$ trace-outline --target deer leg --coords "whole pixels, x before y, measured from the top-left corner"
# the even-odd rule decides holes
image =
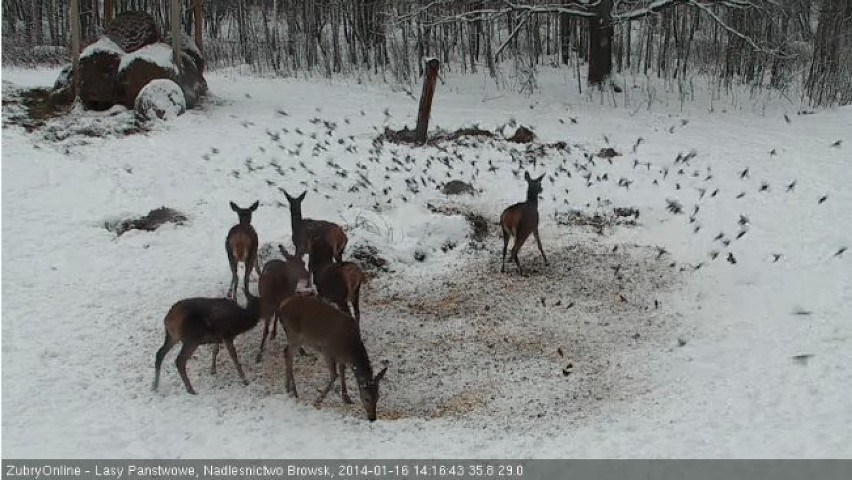
[[[256,254],[255,255],[255,262],[254,264],[256,272],[259,278],[261,275],[261,268],[259,264],[259,260]]]
[[[549,264],[546,257],[544,252],[543,251],[542,244],[540,238],[538,229],[536,229],[533,233],[535,239],[539,250],[546,266],[549,266]]]
[[[256,363],[260,363],[262,361],[262,357],[265,343],[269,332],[270,321],[275,321],[274,313],[272,316],[264,318],[264,325],[262,339],[259,351],[256,357]]]
[[[511,259],[513,259],[517,266],[521,275],[524,275],[523,270],[519,262],[518,253],[520,249],[526,240],[529,234],[524,235],[518,234],[515,239],[511,252]]]
[[[341,384],[341,396],[344,403],[349,404],[353,403],[350,397],[349,397],[346,385],[346,365],[340,362],[338,365]]]
[[[231,270],[232,274],[232,278],[230,286],[227,294],[228,298],[235,298],[236,294],[236,290],[238,281],[237,266],[237,261],[232,252],[230,248],[226,245],[226,249]]]
[[[502,258],[501,273],[505,273],[505,258],[509,241],[510,236],[508,231],[504,227],[503,232],[503,243]]]
[[[360,326],[360,284],[355,287],[352,298],[352,303],[354,311],[356,322]]]
[[[182,348],[175,362],[179,373],[185,385],[187,392],[194,395],[196,393],[190,383],[186,370],[186,364],[189,359],[197,348],[199,344],[197,343],[188,343],[184,341]]]
[[[166,354],[173,348],[177,341],[171,337],[168,333],[166,333],[164,343],[161,348],[157,352],[155,358],[155,378],[152,387],[153,390],[157,390],[158,386],[162,362]]]
[[[213,343],[212,350],[211,374],[211,375],[215,375],[216,373],[216,361],[220,346],[219,342]]]
[[[319,408],[325,397],[332,388],[338,376],[336,367],[336,363],[334,359],[330,356],[326,356],[326,363],[329,369],[330,379],[328,383],[324,389],[320,393],[314,404],[315,407]]]
[[[292,349],[290,344],[285,347],[285,356],[286,378],[286,391],[292,395],[293,397],[298,398],[298,395],[296,389],[293,372],[293,354]]]
[[[225,343],[232,360],[235,366],[240,377],[245,385],[248,385],[249,383],[241,367],[241,365],[238,359],[237,354],[235,347],[233,343],[233,338],[225,339]]]
[[[269,338],[273,339],[276,338],[277,334],[277,325],[280,318],[277,312],[273,314],[272,321],[272,328],[271,337]]]
[[[248,258],[244,262],[244,275],[243,279],[244,283],[244,291],[248,291],[249,287],[249,282],[251,274],[252,267],[256,262],[256,256],[249,254]]]

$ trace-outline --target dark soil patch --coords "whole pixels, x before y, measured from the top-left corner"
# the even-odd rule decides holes
[[[4,110],[8,110],[9,114],[4,120],[4,125],[20,125],[28,131],[32,131],[44,125],[46,120],[67,113],[73,104],[73,97],[69,89],[53,90],[36,88],[27,90],[20,90],[3,97],[3,104]],[[17,104],[24,108],[14,108]]]
[[[479,137],[492,138],[496,135],[492,132],[474,127],[469,127],[465,128],[461,128],[451,132],[440,130],[434,132],[427,137],[426,144],[431,145],[446,141],[454,141],[466,137]],[[377,140],[400,144],[416,144],[415,131],[405,127],[400,130],[392,130],[386,127],[384,132],[377,137]]]
[[[632,208],[623,208],[617,207],[613,209],[613,213],[601,212],[597,212],[589,214],[580,210],[572,210],[561,212],[556,212],[554,216],[557,224],[564,226],[586,226],[590,227],[599,235],[603,235],[605,231],[616,226],[636,226],[639,215],[638,209]]]
[[[370,245],[359,245],[352,250],[351,255],[354,258],[359,261],[361,268],[369,275],[374,276],[379,272],[389,272],[388,261],[380,256],[377,248]]]
[[[105,228],[119,236],[130,230],[154,231],[166,223],[173,223],[177,225],[182,225],[188,218],[180,212],[170,208],[165,207],[161,207],[150,211],[150,212],[144,216],[138,218],[121,220],[114,222],[105,222]]]

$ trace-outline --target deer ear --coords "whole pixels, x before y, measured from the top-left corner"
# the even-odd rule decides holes
[[[301,201],[302,200],[306,197],[307,191],[306,189],[297,199]]]
[[[279,244],[279,250],[285,258],[289,259],[292,258],[292,257],[283,245]]]
[[[524,177],[526,181],[530,181],[531,179],[531,178],[528,172],[525,171],[525,177]]]
[[[234,212],[238,212],[239,211],[239,207],[232,201],[230,201],[230,207]]]
[[[544,172],[542,175],[538,177],[535,181],[539,182],[540,181],[544,178],[545,174]]]
[[[294,200],[293,199],[288,193],[285,189],[281,188],[281,192],[284,193],[285,197],[289,200],[288,201]]]
[[[253,212],[257,209],[259,205],[259,201],[255,201],[249,208],[249,210],[251,210]]]
[[[383,378],[387,371],[387,368],[389,367],[384,367],[374,378],[374,382],[378,383]]]

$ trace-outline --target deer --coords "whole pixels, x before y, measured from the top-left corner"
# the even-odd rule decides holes
[[[216,363],[220,342],[224,342],[239,375],[245,385],[249,384],[240,364],[233,341],[239,335],[255,327],[259,321],[260,303],[259,298],[252,295],[246,287],[244,291],[247,300],[246,307],[242,307],[234,300],[227,298],[209,298],[199,297],[183,299],[174,304],[164,318],[165,338],[163,345],[155,354],[155,377],[152,388],[155,392],[158,388],[161,368],[164,357],[179,341],[183,343],[175,363],[181,378],[189,394],[196,394],[189,380],[186,370],[186,364],[200,344],[213,344],[212,355],[211,374],[216,374]]]
[[[239,262],[243,262],[245,267],[244,278],[244,290],[248,291],[248,286],[251,269],[254,268],[260,277],[260,269],[257,258],[257,252],[259,243],[257,234],[251,223],[253,213],[257,208],[260,202],[256,201],[248,208],[241,208],[231,201],[230,206],[233,211],[237,213],[240,222],[231,228],[227,234],[225,246],[232,274],[232,279],[227,297],[232,298],[236,295],[238,279],[237,268]]]
[[[315,282],[317,293],[339,307],[345,313],[352,315],[349,305],[351,303],[354,310],[354,316],[356,323],[360,326],[360,288],[367,278],[357,264],[353,262],[348,262],[333,263],[330,251],[326,248],[315,248],[309,255],[309,264],[315,268]]]
[[[281,302],[298,290],[305,288],[309,279],[309,274],[301,257],[290,255],[284,247],[279,244],[279,249],[284,257],[284,261],[276,259],[268,261],[264,266],[258,284],[260,299],[260,317],[264,322],[263,334],[259,352],[256,357],[256,362],[261,363],[264,347],[269,331],[270,323],[272,323],[272,329],[271,338],[275,338],[277,331],[277,309]]]
[[[287,334],[288,344],[285,352],[286,368],[286,389],[294,398],[298,398],[293,371],[293,361],[294,351],[304,345],[317,349],[323,354],[331,378],[314,403],[315,408],[319,408],[325,397],[333,387],[336,380],[340,378],[342,399],[346,404],[353,403],[347,392],[345,380],[346,368],[351,368],[358,384],[361,403],[369,421],[376,421],[376,409],[379,398],[379,384],[386,374],[387,366],[374,376],[372,367],[361,337],[359,327],[352,317],[316,295],[304,293],[297,293],[284,300],[279,307],[279,317]]]
[[[521,275],[524,273],[518,258],[518,252],[532,232],[534,236],[539,250],[546,266],[549,265],[541,244],[538,227],[539,223],[538,202],[538,197],[542,190],[541,182],[544,174],[535,179],[531,178],[528,172],[525,172],[525,181],[528,183],[526,201],[511,205],[502,212],[500,219],[503,237],[503,244],[501,273],[505,273],[505,259],[508,245],[510,238],[514,238],[514,243],[511,252],[510,261],[514,260]]]
[[[292,238],[295,250],[295,255],[301,257],[305,254],[309,254],[315,250],[324,250],[330,253],[333,259],[338,263],[342,263],[342,253],[347,245],[348,239],[342,228],[337,224],[322,220],[307,219],[302,217],[301,205],[306,195],[307,191],[296,197],[290,196],[285,190],[281,189],[289,203],[290,214],[291,218]],[[316,282],[316,271],[315,266],[311,264],[309,259],[308,270]]]

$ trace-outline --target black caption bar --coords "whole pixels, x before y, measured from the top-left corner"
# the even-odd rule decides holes
[[[852,478],[852,460],[373,460],[83,460],[2,460],[2,479],[37,480],[94,479],[101,480],[180,479],[228,480],[247,479],[426,479],[512,479],[629,480],[802,480],[806,479],[845,480]]]

